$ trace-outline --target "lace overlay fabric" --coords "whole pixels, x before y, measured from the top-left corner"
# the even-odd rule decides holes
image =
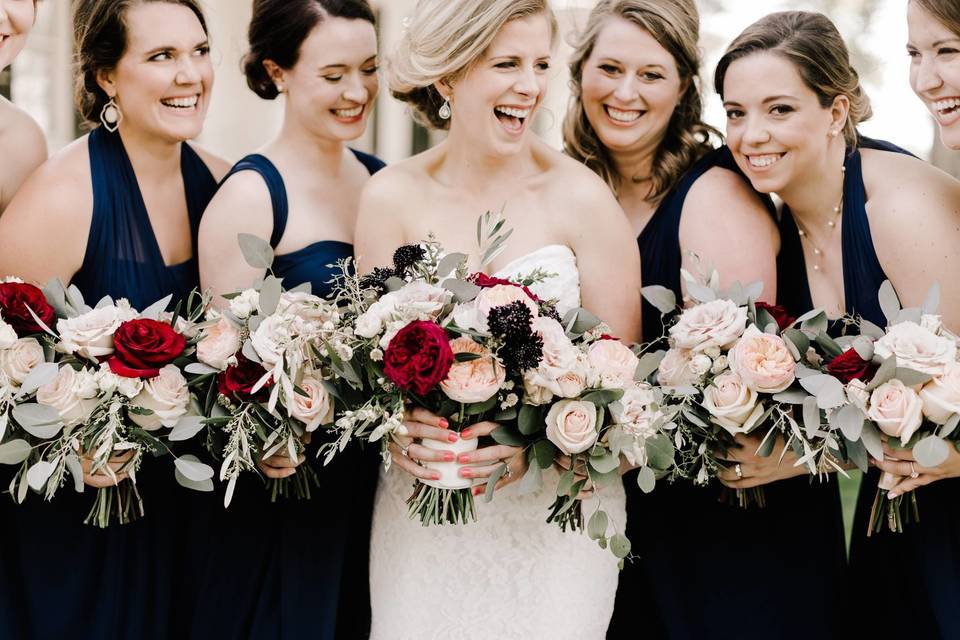
[[[389,472],[382,472],[375,504],[370,563],[373,640],[396,640],[446,638],[477,640],[517,638],[549,638],[553,640],[603,640],[612,612],[619,574],[614,557],[580,532],[563,532],[556,526],[545,522],[558,479],[556,470],[543,472],[543,487],[535,493],[520,496],[517,482],[497,492],[490,504],[477,497],[478,522],[462,526],[424,527],[408,517],[405,501],[411,495],[414,479],[394,465]],[[540,297],[557,300],[560,314],[579,305],[579,276],[573,251],[564,245],[549,245],[513,261],[495,275],[506,278],[538,268],[557,275],[531,288]],[[626,517],[623,486],[618,483],[602,492],[603,507],[622,532]],[[597,497],[584,503],[585,519],[596,509]]]

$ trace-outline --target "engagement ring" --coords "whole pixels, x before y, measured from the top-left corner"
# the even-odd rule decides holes
[[[735,473],[738,479],[742,479],[743,475],[741,465],[737,463],[734,468]]]

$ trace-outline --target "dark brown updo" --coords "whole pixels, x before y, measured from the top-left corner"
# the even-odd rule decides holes
[[[75,0],[73,18],[75,36],[76,70],[75,100],[78,111],[87,122],[95,124],[100,122],[100,113],[110,99],[97,82],[99,72],[114,70],[127,49],[127,29],[125,18],[127,11],[132,7],[150,2],[162,2],[185,6],[195,14],[205,33],[209,32],[198,0]]]
[[[298,62],[302,45],[312,30],[327,17],[364,20],[375,26],[375,16],[367,0],[254,0],[252,17],[248,32],[249,50],[242,63],[249,88],[263,99],[275,99],[280,93],[264,65],[264,60],[271,60],[282,69],[290,71]]]

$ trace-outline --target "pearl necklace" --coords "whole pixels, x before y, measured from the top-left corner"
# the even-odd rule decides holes
[[[817,272],[821,272],[821,266],[819,261],[824,255],[823,249],[813,244],[807,231],[797,222],[799,236],[803,240],[810,244],[818,261],[812,265],[813,270]],[[833,216],[827,222],[828,228],[832,231],[836,226],[837,222],[842,214],[844,202],[843,191],[841,189],[841,195],[838,203],[832,210]],[[845,166],[840,168],[845,177]]]

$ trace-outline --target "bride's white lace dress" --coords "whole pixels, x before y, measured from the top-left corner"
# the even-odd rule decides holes
[[[443,639],[474,640],[504,639],[603,640],[612,613],[619,574],[614,557],[580,532],[563,532],[554,524],[545,523],[549,506],[554,501],[557,473],[551,470],[544,473],[543,489],[533,494],[519,495],[517,482],[497,492],[491,503],[477,499],[478,521],[467,525],[426,527],[409,518],[405,501],[412,491],[412,478],[396,466],[381,474],[375,505],[370,558],[373,640]],[[527,273],[538,267],[558,275],[532,288],[539,297],[558,299],[560,312],[579,306],[579,276],[574,254],[568,246],[550,245],[515,260],[495,275],[503,277]],[[622,484],[616,483],[602,494],[604,508],[621,531],[625,520],[625,500]],[[591,513],[590,502],[583,506],[586,518]]]

